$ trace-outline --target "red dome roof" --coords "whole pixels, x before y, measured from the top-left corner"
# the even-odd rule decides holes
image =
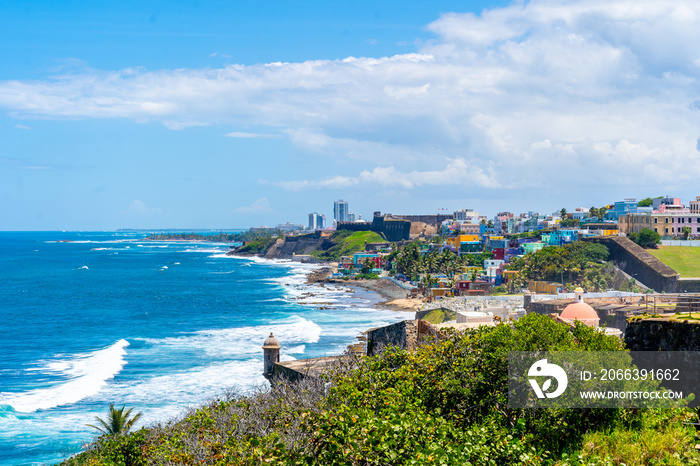
[[[598,313],[589,305],[583,302],[576,302],[568,305],[560,315],[562,319],[571,321],[578,320],[588,325],[598,325],[599,321]]]

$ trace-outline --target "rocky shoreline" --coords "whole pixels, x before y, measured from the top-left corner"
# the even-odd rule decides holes
[[[384,300],[376,304],[381,307],[389,310],[409,312],[416,311],[423,304],[422,300],[410,297],[408,292],[391,281],[383,279],[369,280],[365,279],[361,280],[348,280],[329,278],[332,271],[332,267],[323,267],[309,273],[307,277],[307,284],[329,283],[351,287],[360,287],[378,293]]]

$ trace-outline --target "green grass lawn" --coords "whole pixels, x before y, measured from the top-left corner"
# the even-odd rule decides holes
[[[661,246],[657,249],[648,249],[647,251],[680,274],[684,278],[696,278],[700,277],[700,247],[674,246]]]
[[[452,311],[447,310],[447,312],[443,309],[435,309],[421,319],[427,321],[432,324],[438,324],[452,320],[456,319],[456,313]]]
[[[365,241],[368,243],[385,242],[385,240],[377,233],[370,231],[363,231],[359,232],[355,232],[343,240],[343,250],[354,252],[359,251],[364,251],[365,245]]]
[[[318,257],[324,260],[339,260],[341,256],[350,256],[355,252],[365,251],[365,240],[367,243],[380,242],[386,242],[378,233],[370,231],[351,232],[346,230],[342,230],[335,233],[330,239],[336,244],[326,251],[312,251],[311,255]]]

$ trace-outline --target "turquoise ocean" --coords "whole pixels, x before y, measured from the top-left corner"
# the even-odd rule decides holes
[[[95,438],[96,431],[86,426],[105,414],[110,403],[132,407],[144,414],[137,427],[174,419],[189,409],[233,389],[243,393],[267,381],[262,377],[262,343],[272,330],[282,345],[282,360],[288,360],[338,354],[363,330],[413,317],[409,314],[377,309],[378,294],[336,286],[306,285],[305,275],[316,266],[282,261],[226,256],[230,244],[194,242],[146,242],[144,232],[0,232],[0,466],[52,464],[68,457]]]

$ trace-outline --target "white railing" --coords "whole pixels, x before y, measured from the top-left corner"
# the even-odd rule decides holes
[[[700,240],[661,240],[661,245],[666,246],[681,246],[700,247]]]
[[[609,292],[586,293],[583,294],[584,301],[589,298],[599,298],[620,297],[639,296],[643,296],[643,294],[637,293],[618,291],[607,291]],[[532,294],[532,302],[536,302],[557,299],[575,299],[575,293],[561,293],[559,294]]]

